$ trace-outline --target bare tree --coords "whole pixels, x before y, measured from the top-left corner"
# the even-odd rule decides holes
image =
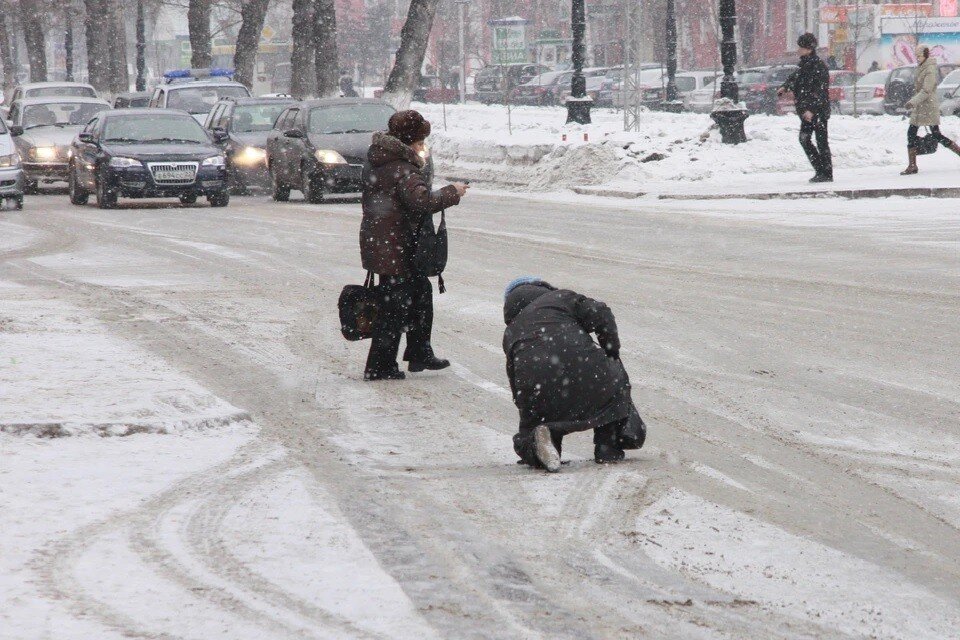
[[[409,105],[420,76],[421,67],[423,63],[434,18],[439,0],[411,0],[405,22],[401,32],[401,40],[394,64],[384,89],[383,99],[399,110],[406,109]]]
[[[121,93],[129,90],[129,70],[127,56],[127,46],[124,10],[124,0],[106,0],[105,4],[107,11],[105,18],[107,35],[106,39],[109,46],[109,85],[112,93]]]
[[[212,39],[210,22],[211,20],[212,0],[189,0],[187,12],[188,29],[191,48],[191,67],[196,68],[209,68],[212,63]]]
[[[293,96],[300,98],[312,95],[315,79],[310,72],[314,59],[314,24],[313,15],[314,7],[313,0],[293,0],[291,67],[291,84],[290,91]]]
[[[316,0],[314,6],[314,45],[315,59],[316,93],[319,98],[336,97],[339,93],[339,66],[337,36],[337,27],[334,0]]]
[[[107,15],[107,0],[84,0],[85,13],[84,18],[85,38],[87,55],[88,81],[100,92],[110,92],[110,68],[108,34],[108,30],[103,28],[101,22],[103,16]]]
[[[7,100],[9,100],[15,87],[17,71],[10,45],[9,33],[7,25],[7,17],[9,5],[6,1],[0,2],[0,63],[2,63],[3,77],[3,83],[2,87]]]
[[[235,78],[247,86],[252,86],[256,56],[270,0],[246,0],[241,7],[241,24],[237,38],[234,58]]]
[[[38,0],[20,0],[19,5],[21,22],[30,71],[30,81],[36,82],[48,80],[45,41],[45,31],[41,16],[45,15],[43,4]]]

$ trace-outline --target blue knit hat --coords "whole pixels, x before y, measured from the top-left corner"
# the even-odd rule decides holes
[[[535,284],[545,284],[541,277],[537,276],[526,275],[517,278],[511,281],[506,287],[504,294],[505,299],[513,290],[522,285]]]

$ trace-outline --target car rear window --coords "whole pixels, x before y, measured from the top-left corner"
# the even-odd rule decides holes
[[[237,133],[257,132],[268,131],[272,129],[278,117],[291,103],[285,102],[275,104],[243,105],[237,106],[234,111],[231,123],[233,131]]]
[[[181,109],[193,114],[206,114],[222,97],[249,97],[249,92],[244,86],[222,86],[186,87],[175,89],[169,89],[166,107],[173,109]]]
[[[696,78],[692,77],[678,77],[675,79],[677,90],[683,92],[687,92],[696,89]]]
[[[395,111],[388,104],[350,104],[315,107],[310,110],[309,119],[309,133],[328,135],[354,133],[366,133],[384,130],[390,117]]]
[[[25,93],[25,97],[97,97],[95,91],[89,87],[82,87],[66,86],[64,87],[41,87],[29,89]]]
[[[28,105],[23,108],[22,125],[25,129],[43,126],[56,126],[85,125],[95,114],[110,107],[96,103],[77,103],[63,102],[32,105]]]
[[[875,85],[884,84],[890,72],[882,70],[871,72],[865,75],[859,80],[858,84],[863,85]]]

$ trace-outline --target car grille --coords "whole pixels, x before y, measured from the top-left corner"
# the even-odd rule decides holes
[[[198,168],[198,162],[173,162],[169,163],[146,163],[156,184],[161,185],[181,185],[194,184]]]

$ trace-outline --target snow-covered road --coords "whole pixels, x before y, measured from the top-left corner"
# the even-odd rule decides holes
[[[366,346],[340,338],[335,301],[343,284],[362,281],[357,248],[359,204],[276,204],[260,197],[237,199],[226,209],[156,205],[107,211],[69,206],[64,196],[31,197],[24,212],[0,212],[0,345],[29,345],[27,338],[3,339],[31,328],[18,305],[35,298],[64,306],[28,316],[107,327],[93,347],[109,357],[117,343],[156,359],[153,371],[176,371],[179,387],[256,425],[205,426],[201,432],[141,433],[121,438],[69,437],[38,441],[28,432],[0,434],[0,498],[18,506],[1,517],[8,558],[1,566],[0,630],[0,638],[418,638],[949,638],[960,626],[960,331],[960,218],[950,200],[743,202],[628,203],[562,194],[531,197],[476,192],[448,215],[452,242],[446,294],[437,298],[435,348],[456,366],[387,385],[360,381]],[[510,439],[516,422],[503,371],[501,293],[505,281],[531,272],[606,301],[617,315],[638,406],[650,426],[648,446],[615,468],[594,465],[588,435],[563,442],[569,464],[556,476],[515,466]],[[82,458],[92,456],[118,480],[114,505],[102,483],[86,490]],[[58,499],[82,514],[49,507]]]

